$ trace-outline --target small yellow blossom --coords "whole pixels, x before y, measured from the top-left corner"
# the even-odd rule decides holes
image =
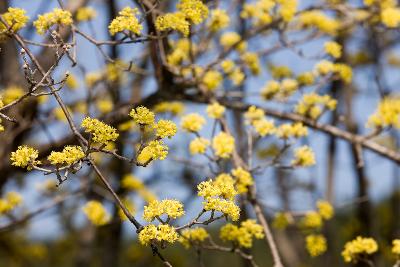
[[[195,154],[203,154],[205,153],[207,148],[210,144],[210,142],[208,139],[200,137],[197,137],[190,142],[189,146],[189,150],[192,155]]]
[[[142,106],[140,106],[136,108],[131,110],[129,114],[137,124],[142,125],[153,125],[154,123],[155,114],[147,108]]]
[[[212,143],[212,147],[216,156],[222,158],[229,158],[233,152],[235,148],[235,141],[234,137],[229,134],[224,132],[221,132],[213,138]]]
[[[334,210],[332,206],[328,201],[323,200],[319,200],[318,199],[317,204],[318,211],[321,216],[324,220],[328,220],[332,218],[334,214]]]
[[[209,29],[213,32],[216,32],[229,26],[230,22],[230,18],[226,11],[221,9],[215,9],[211,11],[211,16],[210,20],[208,24]]]
[[[75,76],[76,75],[70,74],[69,74],[65,82],[66,85],[69,89],[74,90],[78,88],[79,86],[79,84]]]
[[[312,85],[314,83],[315,79],[315,78],[312,72],[306,72],[299,74],[296,78],[300,85]]]
[[[197,113],[191,113],[182,117],[181,123],[181,127],[185,130],[189,132],[199,132],[202,128],[206,122],[205,118],[199,114]]]
[[[226,109],[225,107],[221,105],[217,102],[215,102],[213,103],[208,105],[206,110],[208,115],[210,118],[219,119],[223,116]]]
[[[312,10],[310,11],[305,11],[300,14],[299,19],[300,23],[305,27],[315,27],[321,31],[322,32],[332,35],[336,35],[340,27],[340,23],[334,19],[329,17],[321,11],[317,10]]]
[[[243,194],[241,193],[245,193],[248,191],[248,187],[254,184],[254,182],[253,178],[249,172],[240,167],[233,170],[232,169],[232,174],[236,179],[236,186],[238,193]]]
[[[161,119],[154,125],[155,130],[156,128],[156,133],[157,137],[164,138],[168,137],[169,138],[170,138],[175,135],[177,131],[177,127],[175,123],[173,121],[169,120],[165,120]]]
[[[111,35],[114,35],[120,32],[128,31],[139,36],[143,27],[139,22],[138,18],[135,16],[139,14],[139,12],[137,8],[126,7],[120,11],[115,19],[113,19],[108,28]]]
[[[210,70],[205,73],[203,78],[202,81],[202,82],[209,91],[213,91],[217,89],[220,85],[223,79],[223,78],[220,72],[214,70]]]
[[[293,223],[293,218],[290,213],[282,212],[277,212],[275,215],[272,225],[274,228],[282,230],[286,228],[288,226]]]
[[[23,168],[28,168],[26,169],[31,170],[33,165],[39,165],[40,161],[35,160],[38,158],[39,154],[38,150],[35,149],[31,147],[27,146],[23,145],[25,146],[19,146],[17,150],[16,151],[11,153],[11,157],[10,158],[12,162],[12,165],[15,166]]]
[[[202,242],[207,238],[209,237],[209,235],[207,231],[203,228],[199,228],[201,227],[197,228],[189,229],[184,229],[181,234],[181,238],[180,236],[179,241],[185,248],[191,248],[189,247],[193,244],[198,244]]]
[[[168,154],[168,148],[162,141],[158,140],[153,140],[155,141],[152,141],[145,147],[143,149],[137,157],[137,162],[142,165],[146,165],[152,161],[157,159],[164,160]]]
[[[11,27],[11,31],[16,32],[25,26],[29,19],[29,18],[26,14],[26,10],[19,8],[17,8],[9,7],[5,13],[0,16],[6,21],[8,27]],[[3,23],[0,22],[0,34],[4,31],[8,30]]]
[[[136,176],[128,174],[123,177],[121,181],[121,187],[127,190],[140,190],[144,188],[143,182],[136,177]]]
[[[245,41],[241,41],[241,38],[239,34],[235,32],[225,32],[220,38],[220,42],[221,46],[225,48],[225,49],[229,49],[234,46],[238,51],[242,52],[247,48],[247,44]]]
[[[155,26],[158,31],[176,30],[183,34],[186,38],[189,34],[190,29],[190,25],[188,21],[186,19],[186,15],[181,12],[177,12],[175,13],[168,13],[164,15],[158,16],[155,22]]]
[[[259,56],[255,53],[249,52],[245,52],[241,57],[241,58],[243,61],[248,67],[253,75],[257,75],[260,74],[261,70],[261,68],[259,60]]]
[[[59,164],[72,165],[72,164],[77,162],[82,159],[85,155],[85,154],[80,146],[65,146],[62,152],[56,152],[52,151],[48,158],[51,164],[55,165]]]
[[[340,58],[342,53],[342,46],[336,42],[332,41],[329,41],[324,44],[324,46],[325,52],[335,58]]]
[[[81,125],[84,129],[85,127],[85,132],[92,134],[92,141],[96,143],[99,143],[105,145],[112,141],[114,141],[118,138],[119,134],[117,133],[116,129],[96,119],[90,118],[91,117],[87,117],[82,121]]]
[[[396,239],[392,241],[392,248],[391,252],[396,255],[399,256],[400,256],[400,239]]]
[[[49,12],[42,15],[39,15],[37,20],[33,23],[36,28],[38,33],[42,35],[43,34],[51,27],[56,24],[61,25],[69,26],[73,23],[72,16],[72,15],[69,11],[63,10],[59,8],[55,8],[52,12]]]
[[[106,98],[102,99],[100,99],[96,100],[96,106],[99,111],[103,114],[104,114],[108,113],[112,111],[114,106],[112,101],[110,99]]]
[[[391,127],[400,128],[400,97],[386,97],[379,103],[376,111],[369,117],[367,126],[371,127],[378,127],[376,128]]]
[[[308,235],[306,238],[306,248],[311,257],[316,257],[324,253],[327,249],[327,243],[325,237],[322,235]]]
[[[240,227],[229,223],[220,228],[220,238],[224,241],[232,241],[238,244],[239,246],[247,248],[252,248],[253,238],[260,239],[264,237],[263,229],[261,225],[257,224],[255,220],[249,219],[242,222]]]
[[[322,220],[322,216],[318,213],[314,211],[310,211],[306,213],[306,214],[302,219],[300,223],[302,227],[307,228],[315,228],[317,229],[321,227],[323,222]]]
[[[265,137],[263,136],[274,134],[276,130],[275,128],[274,121],[265,119],[261,119],[253,122],[252,124],[256,132],[262,137]]]
[[[82,7],[77,10],[76,17],[77,21],[81,21],[79,22],[93,20],[97,15],[97,13],[95,9],[91,7]]]
[[[148,245],[150,244],[152,240],[156,240],[160,242],[165,241],[170,243],[174,243],[177,239],[178,241],[179,236],[174,227],[167,225],[161,225],[157,226],[153,225],[146,225],[140,232],[138,236],[139,240],[139,242],[143,245]]]
[[[295,107],[295,111],[299,114],[313,119],[317,119],[323,112],[325,109],[333,110],[336,108],[337,102],[334,98],[333,100],[329,95],[319,95],[315,93],[311,93],[303,95],[303,97]]]
[[[315,165],[315,157],[314,153],[310,147],[306,146],[302,146],[302,147],[296,149],[294,153],[295,155],[295,157],[293,161],[292,160],[292,165],[297,166],[301,166],[306,167],[310,166]]]
[[[184,14],[185,18],[190,22],[194,24],[198,24],[204,21],[207,16],[209,11],[207,6],[200,0],[180,0],[178,4],[177,5],[177,9]]]
[[[23,200],[22,196],[18,193],[13,191],[11,191],[7,193],[4,198],[0,198],[0,215],[6,213],[10,212],[14,209],[22,204]]]
[[[171,102],[161,102],[154,106],[154,112],[159,113],[166,113],[168,112],[173,114],[171,115],[178,115],[182,113],[183,113],[185,107],[184,107],[183,103],[182,103],[178,101],[173,101]]]
[[[400,22],[400,8],[390,7],[388,8],[386,8],[381,11],[381,20],[383,24],[390,28],[395,28],[399,26]]]
[[[303,124],[301,123],[296,123],[292,124],[286,123],[288,124],[283,124],[278,127],[276,133],[276,134],[279,138],[286,139],[291,138],[289,137],[299,138],[305,136],[307,136],[308,132],[307,127],[303,126]]]
[[[364,256],[366,255],[370,255],[374,253],[378,250],[378,246],[376,242],[373,238],[366,238],[359,236],[357,238],[353,240],[346,243],[343,251],[342,252],[342,258],[343,256],[345,262],[352,262],[356,263],[359,259],[359,258]]]
[[[297,10],[298,1],[296,0],[277,0],[278,3],[280,3],[280,7],[279,12],[285,22],[290,22],[294,16]]]
[[[264,110],[260,109],[262,108],[257,108],[257,107],[253,105],[248,108],[248,109],[244,114],[245,119],[247,124],[251,124],[255,121],[260,120],[264,118],[265,114]]]
[[[261,89],[261,95],[265,100],[269,100],[274,98],[280,91],[281,85],[278,81],[272,80],[270,81],[268,81],[265,86]]]
[[[104,207],[101,203],[102,202],[92,200],[88,202],[84,205],[82,209],[85,214],[90,221],[95,225],[100,226],[106,224],[110,221],[111,217]]]
[[[17,86],[7,86],[1,93],[2,100],[4,104],[5,105],[6,105],[20,98],[24,95],[24,91],[21,87]]]
[[[184,215],[184,212],[183,205],[180,201],[172,199],[166,199],[161,201],[155,200],[152,201],[146,206],[144,208],[143,218],[148,222],[152,222],[155,218],[160,217],[164,214],[168,216],[171,219],[175,219],[180,217]]]

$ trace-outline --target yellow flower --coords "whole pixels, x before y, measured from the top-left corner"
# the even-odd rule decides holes
[[[342,258],[343,256],[345,262],[352,262],[356,263],[359,259],[359,258],[364,256],[365,255],[369,255],[374,253],[378,250],[378,246],[376,242],[373,238],[366,238],[359,236],[357,238],[353,240],[346,243],[343,251],[342,252]]]
[[[69,74],[65,82],[66,85],[69,89],[74,90],[78,88],[79,86],[79,84],[75,76],[76,75],[70,74]]]
[[[380,128],[387,127],[391,127],[400,128],[400,97],[386,97],[379,103],[376,111],[369,117],[367,125],[371,127],[376,127]]]
[[[340,24],[339,22],[334,19],[329,17],[325,14],[322,12],[318,10],[314,10],[310,11],[306,11],[302,12],[299,16],[299,20],[301,24],[305,27],[316,27],[322,32],[332,35],[336,35],[338,30],[339,30]]]
[[[400,239],[396,239],[392,241],[392,248],[391,252],[396,255],[399,256],[400,254]]]
[[[137,8],[125,7],[119,12],[117,17],[111,21],[110,25],[108,27],[110,34],[113,35],[118,34],[116,33],[127,31],[137,35],[140,35],[141,31],[143,27],[139,22],[139,21],[136,16],[139,12]]]
[[[213,138],[212,143],[212,147],[216,156],[222,158],[229,158],[233,152],[235,148],[235,140],[230,134],[223,132],[221,132]]]
[[[299,74],[297,77],[297,81],[298,81],[300,85],[311,85],[313,84],[315,80],[314,76],[312,72],[306,72]]]
[[[326,109],[333,110],[336,108],[337,102],[334,98],[333,100],[329,95],[319,95],[315,93],[311,93],[303,95],[303,97],[295,107],[295,111],[299,114],[313,119],[317,119],[323,112]]]
[[[381,20],[383,24],[390,28],[395,28],[399,26],[400,20],[400,8],[390,7],[388,8],[386,8],[381,11]]]
[[[349,66],[345,64],[339,63],[335,63],[334,66],[334,71],[339,77],[341,79],[346,83],[351,83],[353,75],[352,68]]]
[[[1,15],[9,27],[11,27],[11,31],[16,32],[25,26],[29,19],[29,18],[26,14],[26,10],[19,8],[17,8],[9,7],[5,13]],[[0,35],[4,31],[8,30],[1,22],[0,25]]]
[[[272,21],[272,17],[270,13],[270,12],[276,4],[275,1],[271,0],[259,0],[254,3],[248,4],[250,3],[246,3],[243,5],[243,9],[240,14],[242,18],[246,19],[249,18],[254,20],[253,24],[255,25],[253,26],[262,26],[268,24]]]
[[[295,155],[295,157],[293,161],[292,160],[292,165],[297,166],[301,166],[306,167],[310,166],[315,165],[315,158],[314,153],[310,147],[306,146],[302,146],[302,147],[296,149],[294,153]]]
[[[82,209],[85,214],[90,221],[95,225],[100,226],[106,224],[110,221],[111,217],[110,216],[102,204],[98,201],[93,200],[88,202],[84,205]]]
[[[51,27],[56,24],[61,25],[69,26],[73,23],[72,16],[72,15],[69,11],[63,10],[59,8],[55,8],[52,12],[49,12],[42,15],[39,15],[37,20],[33,23],[36,28],[38,33],[42,35],[43,34]]]
[[[135,176],[128,174],[123,177],[121,181],[121,187],[128,190],[140,190],[144,188],[144,186],[141,180]]]
[[[197,113],[191,113],[182,117],[181,123],[181,127],[185,130],[189,132],[199,132],[202,128],[206,122],[205,118],[199,114]]]
[[[189,248],[192,244],[198,244],[202,242],[207,238],[210,236],[204,228],[194,228],[192,229],[184,229],[181,234],[181,238],[180,236],[179,241],[185,248]]]
[[[255,121],[260,120],[264,118],[265,114],[264,110],[256,107],[256,106],[253,105],[248,108],[248,109],[244,114],[245,119],[247,124],[251,124]]]
[[[11,153],[11,157],[10,158],[12,162],[12,165],[15,166],[23,168],[27,168],[28,170],[32,170],[32,166],[39,165],[40,161],[35,160],[38,158],[39,154],[38,150],[35,149],[31,147],[27,146],[23,145],[25,146],[19,146],[17,150],[16,151]]]
[[[177,115],[181,114],[184,110],[185,107],[184,106],[181,102],[175,101],[171,101],[173,102],[162,102],[155,105],[153,109],[155,113],[166,113],[168,112],[174,114],[172,115]]]
[[[113,103],[110,99],[104,98],[106,99],[100,99],[96,100],[96,106],[101,113],[103,114],[111,112],[113,109]]]
[[[265,119],[261,119],[253,122],[252,124],[257,133],[261,136],[264,137],[264,136],[274,134],[276,130],[274,125],[274,121]]]
[[[52,151],[48,158],[51,164],[55,165],[59,164],[72,165],[72,164],[77,162],[82,159],[85,155],[85,154],[80,146],[65,146],[62,152],[56,152]]]
[[[243,52],[247,47],[247,43],[243,41],[241,41],[241,38],[239,34],[235,32],[225,32],[220,38],[220,43],[224,48],[225,49],[230,49],[233,45],[238,51]]]
[[[252,248],[253,238],[260,239],[264,237],[263,229],[261,225],[257,224],[255,220],[249,219],[240,223],[240,227],[229,223],[220,228],[220,238],[224,241],[232,241],[238,244],[239,246],[247,248]]]
[[[117,133],[116,129],[96,119],[93,119],[89,117],[87,117],[82,121],[81,125],[84,129],[85,127],[85,132],[92,134],[92,141],[96,143],[104,144],[105,145],[112,141],[114,141],[118,138],[119,134]]]
[[[139,238],[139,242],[143,245],[148,245],[150,244],[152,240],[156,240],[160,242],[165,241],[171,243],[176,242],[174,241],[178,240],[179,236],[174,227],[167,225],[160,225],[157,227],[154,225],[146,225],[140,232],[138,236]]]
[[[6,105],[20,98],[24,95],[24,91],[21,87],[17,86],[9,86],[3,90],[1,94],[4,105]]]
[[[155,141],[152,141],[144,148],[143,149],[137,157],[137,162],[142,165],[146,165],[152,161],[157,159],[164,160],[168,154],[168,148],[162,141],[158,140],[153,140]]]
[[[197,24],[201,23],[208,15],[209,10],[207,6],[203,4],[201,0],[180,0],[180,1],[177,5],[178,10],[183,13],[186,19],[192,23]]]
[[[211,16],[210,20],[208,24],[210,31],[215,32],[219,31],[220,30],[229,26],[230,22],[230,18],[226,12],[225,10],[219,9],[215,9],[211,11]]]
[[[170,138],[175,135],[177,131],[177,127],[175,123],[169,120],[164,120],[160,119],[155,125],[154,128],[156,129],[156,133],[157,137],[163,138],[167,137]]]
[[[192,155],[195,154],[203,154],[205,153],[207,148],[210,144],[210,142],[208,139],[200,137],[197,137],[190,142],[189,146],[189,150]]]
[[[205,73],[203,78],[202,81],[202,82],[209,91],[213,91],[219,87],[223,79],[221,73],[217,71],[213,70],[210,70]]]
[[[283,124],[278,127],[276,133],[276,134],[279,138],[286,139],[291,138],[289,137],[299,138],[305,136],[307,136],[308,132],[307,127],[303,126],[303,124],[301,123],[296,123],[292,124],[286,123],[288,124]]]
[[[93,20],[97,15],[97,14],[96,10],[91,7],[82,7],[77,10],[76,17],[77,21],[86,21]]]
[[[340,58],[342,53],[342,46],[336,42],[332,41],[329,41],[324,44],[324,46],[325,52],[335,58]]]
[[[322,218],[320,214],[314,211],[310,211],[306,213],[306,214],[302,219],[300,223],[302,227],[307,228],[320,228],[322,225]]]
[[[275,215],[272,225],[274,228],[282,230],[286,228],[289,225],[293,223],[293,218],[290,213],[281,212],[277,212]]]
[[[154,123],[155,114],[148,109],[148,108],[141,106],[138,107],[133,109],[132,109],[129,114],[137,124],[144,125],[153,125]]]
[[[184,212],[183,205],[180,201],[172,199],[166,199],[161,201],[155,200],[151,201],[148,205],[144,207],[144,210],[143,217],[146,221],[151,222],[157,217],[161,217],[164,213],[166,215],[171,219],[175,219],[180,217],[184,215]]]
[[[246,193],[248,191],[248,187],[254,184],[254,182],[253,178],[249,172],[240,167],[233,170],[232,169],[232,174],[236,179],[236,187],[238,192],[242,194],[242,193]]]
[[[322,235],[308,235],[306,238],[306,248],[309,253],[311,257],[315,257],[320,255],[324,253],[327,249],[327,243],[325,237]]]
[[[18,193],[13,191],[9,191],[5,196],[5,197],[0,199],[0,215],[11,211],[22,204],[23,200],[22,196]]]
[[[158,31],[176,30],[183,34],[185,37],[189,35],[190,27],[189,29],[190,25],[189,23],[186,19],[186,15],[181,12],[178,12],[174,13],[168,13],[164,15],[158,16],[155,22],[155,26]]]
[[[223,116],[226,109],[225,107],[221,105],[217,102],[212,103],[214,104],[210,104],[208,105],[206,110],[208,115],[210,118],[219,119]]]
[[[331,204],[327,201],[322,200],[318,200],[317,202],[317,206],[319,214],[320,214],[323,219],[328,220],[332,218],[334,214],[334,210]]]
[[[253,75],[257,75],[261,72],[261,68],[258,55],[256,54],[258,53],[245,52],[241,57],[241,58],[243,61],[249,68]]]
[[[285,22],[290,22],[294,16],[297,10],[297,0],[278,0],[277,2],[281,4],[279,12]]]
[[[279,82],[274,80],[270,81],[268,81],[265,86],[261,89],[261,95],[265,100],[269,100],[273,98],[279,93],[281,86]]]

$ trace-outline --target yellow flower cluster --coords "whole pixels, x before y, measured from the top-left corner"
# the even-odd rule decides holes
[[[353,240],[346,243],[343,251],[342,252],[342,258],[343,256],[345,262],[357,262],[359,259],[359,257],[372,254],[376,252],[378,250],[378,246],[376,242],[373,238],[366,238],[359,236],[357,238]]]
[[[261,90],[261,96],[266,100],[268,100],[276,98],[276,99],[283,100],[289,97],[295,93],[298,89],[299,85],[298,81],[295,79],[290,78],[286,78],[279,82],[274,80],[267,82],[267,83]]]
[[[55,8],[52,12],[49,12],[42,15],[39,15],[37,20],[33,23],[36,28],[38,33],[42,35],[43,34],[51,27],[54,25],[63,25],[68,26],[72,24],[73,22],[72,18],[72,14],[69,11],[63,10],[59,8]]]
[[[296,149],[294,153],[295,158],[294,159],[293,158],[292,165],[297,166],[307,167],[310,166],[315,165],[315,157],[314,153],[310,147],[306,146],[302,146],[302,147]]]
[[[161,201],[155,200],[151,201],[148,205],[144,207],[144,210],[143,217],[146,221],[151,222],[156,218],[160,218],[164,214],[168,216],[168,220],[171,219],[175,219],[180,217],[184,215],[184,209],[183,205],[180,201],[172,199],[166,199]]]
[[[148,189],[139,178],[130,174],[127,174],[122,178],[121,183],[121,187],[129,191],[136,191],[148,204],[152,201],[157,199],[155,195],[150,191]]]
[[[395,28],[399,26],[400,22],[400,8],[392,7],[387,7],[389,8],[384,8],[381,12],[381,22],[386,26],[390,28]]]
[[[213,103],[208,105],[206,111],[209,117],[214,119],[218,119],[222,118],[225,112],[226,108],[218,103],[219,102],[215,102]]]
[[[203,77],[202,82],[208,91],[213,91],[217,89],[220,85],[223,79],[221,73],[215,70],[210,70],[205,73]]]
[[[191,113],[182,117],[181,122],[181,127],[185,130],[189,132],[199,132],[202,128],[206,122],[205,118],[199,114],[197,113]]]
[[[197,137],[190,142],[189,146],[189,150],[192,155],[195,154],[203,154],[205,153],[207,148],[210,144],[210,142],[208,139],[200,137]]]
[[[260,120],[264,118],[265,114],[264,110],[261,109],[256,107],[256,106],[253,105],[248,108],[248,110],[244,113],[244,117],[245,119],[247,124],[251,124],[255,121]]]
[[[175,123],[170,120],[166,120],[160,119],[154,126],[155,130],[156,128],[156,133],[157,137],[162,138],[166,138],[166,137],[170,138],[175,135],[177,131],[177,127]]]
[[[345,64],[339,63],[334,63],[330,61],[324,60],[322,60],[315,65],[315,70],[316,74],[324,76],[325,75],[331,74],[335,74],[346,83],[350,83],[352,80],[353,75],[351,67]]]
[[[91,7],[82,7],[77,10],[76,17],[77,21],[81,21],[79,22],[93,20],[97,15],[97,14],[96,10]]]
[[[316,257],[324,253],[327,249],[327,243],[326,239],[323,235],[319,234],[317,235],[311,234],[306,237],[306,248],[311,257]]]
[[[342,54],[342,46],[336,42],[332,41],[329,41],[324,44],[324,46],[325,52],[330,55],[334,58],[340,58]]]
[[[105,98],[104,99],[100,99],[96,100],[96,103],[95,103],[98,110],[103,114],[105,114],[111,112],[113,109],[113,103],[111,99]]]
[[[41,164],[41,162],[36,160],[38,158],[39,154],[38,150],[35,149],[31,147],[27,146],[23,145],[25,146],[19,146],[17,150],[16,151],[11,153],[11,157],[10,158],[12,162],[12,165],[15,166],[23,168],[28,168],[26,169],[31,170],[33,166]]]
[[[299,16],[299,22],[305,27],[314,27],[318,29],[324,33],[326,33],[330,35],[336,35],[337,31],[339,30],[340,24],[339,22],[334,19],[327,16],[327,15],[320,11],[314,10],[310,11],[306,11],[302,12]]]
[[[109,142],[114,141],[118,138],[119,134],[117,133],[116,129],[110,126],[99,120],[88,117],[87,117],[82,121],[81,125],[84,129],[85,127],[85,132],[90,133],[92,136],[92,141],[103,145],[107,145]]]
[[[253,75],[257,75],[261,72],[261,68],[258,55],[256,54],[258,53],[246,52],[241,57],[242,61],[247,65]]]
[[[304,72],[300,74],[296,78],[300,85],[312,85],[314,83],[315,79],[315,78],[312,72]]]
[[[254,26],[260,26],[268,24],[272,21],[272,17],[270,13],[270,12],[273,8],[275,5],[275,1],[271,0],[259,0],[253,3],[246,3],[243,5],[243,9],[240,14],[242,18],[246,19],[249,18],[253,19],[253,22]]]
[[[167,55],[167,62],[172,65],[174,66],[178,66],[184,61],[189,59],[190,51],[190,49],[195,50],[195,45],[190,43],[189,39],[185,38],[182,38],[175,42],[171,42],[171,47],[173,48],[172,52]]]
[[[172,243],[178,240],[179,236],[174,227],[167,225],[160,225],[156,226],[151,224],[144,227],[140,232],[138,236],[139,240],[139,242],[143,245],[149,245],[154,240],[156,240],[160,242],[164,241],[167,242]]]
[[[235,190],[233,178],[228,174],[221,174],[213,180],[210,180],[202,182],[198,185],[198,195],[203,197],[205,199],[204,203],[203,201],[204,209],[208,211],[211,210],[218,211],[230,217],[234,221],[239,219],[240,210],[238,206],[234,203],[234,198],[237,194],[237,191]]]
[[[135,16],[139,14],[139,12],[137,8],[125,7],[119,12],[117,17],[113,19],[108,27],[109,31],[111,35],[114,35],[120,32],[127,31],[135,34],[139,36],[143,27],[139,22],[138,18]]]
[[[213,32],[216,32],[229,26],[230,22],[230,18],[225,10],[219,9],[215,9],[211,11],[211,16],[210,20],[208,24],[208,28]]]
[[[396,255],[399,256],[400,256],[400,239],[396,239],[392,241],[392,247],[391,252]]]
[[[254,184],[254,182],[253,178],[249,172],[240,167],[239,168],[233,169],[232,172],[233,177],[237,178],[236,179],[236,188],[239,194],[245,193],[248,191],[248,187]]]
[[[157,140],[153,140],[145,147],[143,149],[137,157],[137,162],[142,165],[146,165],[152,161],[157,159],[164,160],[168,154],[168,147],[164,145],[163,141]]]
[[[226,32],[222,34],[219,41],[221,45],[224,49],[229,49],[233,47],[239,51],[239,52],[243,52],[247,48],[247,44],[245,41],[241,41],[241,36],[236,32]]]
[[[58,152],[52,151],[48,158],[51,164],[55,165],[60,164],[71,165],[77,162],[83,158],[84,158],[85,154],[80,146],[65,146],[62,152]]]
[[[12,191],[11,191],[7,193],[4,198],[0,198],[0,215],[7,213],[11,211],[21,204],[23,202],[23,198],[22,197],[19,193]]]
[[[285,22],[290,22],[294,16],[297,10],[298,1],[296,0],[277,0],[277,1],[280,5],[280,7],[279,12]]]
[[[88,202],[82,207],[82,209],[84,213],[91,222],[95,225],[99,226],[107,224],[110,221],[111,217],[102,204],[98,201],[93,200]]]
[[[184,36],[188,36],[190,28],[189,29],[190,23],[197,24],[202,23],[208,15],[208,7],[203,4],[201,0],[181,0],[177,5],[178,12],[173,13],[169,13],[160,16],[156,18],[155,26],[159,31],[174,30],[181,32]]]
[[[242,71],[240,67],[235,67],[235,65],[234,61],[228,59],[221,61],[221,67],[223,72],[228,75],[228,77],[232,82],[235,86],[242,84],[245,78],[245,74]]]
[[[323,222],[322,217],[318,212],[312,211],[310,211],[306,213],[306,214],[302,219],[300,223],[301,226],[305,228],[317,229],[322,227]]]
[[[2,99],[5,105],[6,105],[18,99],[24,95],[24,91],[21,87],[17,86],[8,86],[8,87],[4,89],[1,93]]]
[[[336,108],[337,102],[334,98],[333,100],[329,95],[319,95],[315,93],[308,93],[310,94],[305,94],[299,102],[295,107],[295,112],[301,115],[314,119],[316,119],[321,116],[321,115],[325,109],[333,110]]]
[[[318,212],[324,220],[330,220],[334,215],[334,209],[331,204],[327,201],[323,200],[318,200],[316,205],[317,205]]]
[[[65,84],[69,89],[74,90],[78,88],[79,86],[79,84],[77,79],[74,74],[69,74],[65,82]]]
[[[212,147],[216,156],[220,158],[228,158],[231,156],[235,149],[235,141],[234,137],[229,134],[225,132],[221,132],[215,136],[212,141]]]
[[[298,122],[293,124],[285,123],[287,124],[282,124],[277,128],[277,132],[276,133],[278,137],[283,139],[287,139],[291,137],[298,138],[309,135],[308,134],[308,129],[302,123],[298,123]]]
[[[171,101],[173,102],[161,102],[154,106],[153,110],[157,113],[170,113],[173,115],[178,115],[182,113],[183,113],[185,107],[184,106],[181,102],[175,101]]]
[[[376,111],[369,117],[368,122],[368,126],[373,127],[381,128],[386,127],[391,127],[400,128],[400,97],[386,97],[379,103]]]
[[[249,219],[240,223],[240,227],[229,223],[220,228],[220,238],[225,241],[231,241],[242,247],[251,248],[253,243],[253,238],[260,239],[264,237],[263,229],[261,225],[257,224],[255,220]]]
[[[124,81],[125,79],[125,74],[124,72],[128,67],[127,63],[122,60],[118,59],[113,62],[106,64],[106,67],[104,71],[103,69],[103,74],[101,74],[108,82],[113,83],[119,83]]]
[[[282,230],[286,228],[289,225],[293,223],[293,218],[290,213],[282,212],[277,212],[274,217],[273,224],[272,224],[274,228]]]
[[[25,26],[29,19],[29,18],[26,14],[26,10],[19,8],[17,8],[9,7],[5,13],[0,16],[6,21],[8,27],[2,23],[0,21],[0,34],[1,34],[9,30],[16,32]]]
[[[203,228],[195,228],[193,229],[184,229],[181,234],[181,238],[180,236],[179,241],[185,248],[190,248],[190,246],[194,244],[198,244],[202,242],[207,238],[209,237],[209,235],[207,231]]]
[[[251,124],[254,128],[257,133],[261,136],[264,137],[264,136],[274,134],[276,130],[275,127],[274,123],[272,120],[268,120],[265,118],[265,114],[264,110],[261,109],[254,106],[250,106],[248,110],[245,112],[244,116],[246,120],[246,124]]]

